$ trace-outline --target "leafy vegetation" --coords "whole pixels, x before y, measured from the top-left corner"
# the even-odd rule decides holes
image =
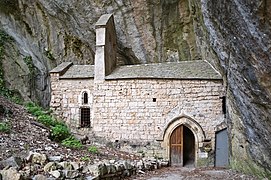
[[[49,50],[45,51],[45,53],[46,57],[52,61],[55,61],[55,59],[51,51]]]
[[[28,68],[30,72],[31,77],[35,75],[36,73],[36,68],[33,63],[32,57],[31,56],[27,56],[23,58],[24,61],[28,67]]]
[[[52,126],[51,137],[52,139],[58,142],[60,142],[69,137],[70,136],[70,132],[67,126],[65,125],[61,125],[59,124],[57,125],[53,127]]]
[[[88,151],[93,154],[98,154],[99,152],[97,147],[93,145],[89,147],[88,146]]]
[[[40,117],[38,116],[42,115],[46,114],[41,107],[35,104],[30,102],[31,103],[27,103],[26,106],[28,112],[37,117]]]
[[[11,125],[10,127],[9,123],[5,122],[0,122],[0,132],[9,133],[11,130]]]
[[[81,160],[84,161],[90,161],[92,159],[88,158],[90,157],[85,156],[81,157]]]
[[[45,111],[39,106],[33,103],[27,103],[26,106],[27,109],[29,113],[30,113],[37,117],[37,121],[41,123],[50,128],[51,128],[51,131],[50,138],[55,141],[60,142],[65,139],[69,137],[71,134],[69,128],[62,122],[58,121],[51,115],[46,111]]]
[[[82,143],[77,139],[73,136],[69,136],[69,137],[63,140],[61,144],[65,146],[66,147],[78,149],[83,147]]]
[[[51,116],[47,114],[40,114],[37,119],[38,121],[48,127],[55,126],[57,123],[55,119]]]

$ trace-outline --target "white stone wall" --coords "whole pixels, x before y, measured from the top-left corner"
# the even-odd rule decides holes
[[[174,118],[174,113],[177,117],[176,110],[196,120],[202,127],[206,134],[206,138],[212,139],[215,135],[214,129],[216,125],[220,124],[223,120],[222,115],[222,101],[220,98],[223,89],[221,81],[192,80],[164,80],[160,79],[152,80],[141,80],[110,80],[100,84],[95,84],[94,97],[94,110],[93,129],[97,135],[105,137],[111,140],[131,140],[150,141],[158,139],[158,138],[168,121],[172,120],[170,117]],[[153,102],[155,97],[156,102]]]
[[[205,133],[207,139],[211,139],[213,149],[214,149],[215,131],[216,126],[220,124],[224,121],[222,110],[222,99],[219,98],[223,96],[224,89],[221,81],[193,80],[172,80],[156,79],[112,80],[108,80],[94,84],[93,79],[58,80],[57,74],[51,74],[52,86],[52,94],[51,107],[57,116],[61,118],[77,133],[90,134],[94,132],[96,136],[103,137],[110,141],[149,142],[154,142],[159,138],[170,121],[181,114],[191,118],[199,123]],[[81,95],[84,90],[89,92],[89,106],[91,109],[91,128],[80,129],[80,119]]]
[[[80,127],[80,107],[90,107],[92,110],[93,94],[93,79],[68,79],[58,80],[58,76],[55,74],[51,74],[51,91],[52,89],[51,96],[51,102],[50,106],[51,108],[54,112],[56,116],[65,121],[70,128],[72,128],[73,133],[78,131],[78,127]],[[84,91],[88,92],[88,104],[86,105],[82,103],[82,95]],[[89,129],[85,128],[80,130],[85,132],[86,134]]]

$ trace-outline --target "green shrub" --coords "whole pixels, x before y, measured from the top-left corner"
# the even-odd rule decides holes
[[[51,139],[56,140],[54,141],[60,142],[65,139],[69,137],[70,136],[70,132],[67,126],[65,125],[61,125],[59,124],[57,125],[53,127],[52,126],[51,133]]]
[[[37,105],[31,102],[26,104],[26,109],[27,107],[28,112],[37,117],[37,121],[43,124],[48,127],[51,127],[51,131],[50,138],[51,139],[55,141],[60,142],[70,136],[70,132],[68,128],[65,124],[65,123],[58,121],[47,112]]]
[[[26,105],[27,111],[33,115],[39,117],[37,116],[44,115],[45,113],[42,108],[38,106],[33,103],[27,103]]]
[[[80,160],[84,161],[88,161],[92,160],[88,157],[85,156],[80,158],[82,159]]]
[[[55,126],[57,125],[57,121],[51,116],[46,114],[41,114],[43,115],[39,115],[37,119],[37,120],[43,124],[48,127]]]
[[[97,147],[93,145],[89,147],[88,150],[90,153],[94,154],[98,154],[99,152]]]
[[[80,149],[78,148],[82,148],[83,145],[82,145],[80,141],[73,136],[71,136],[63,140],[61,144],[65,146],[66,147]]]
[[[11,131],[11,127],[8,123],[4,122],[0,122],[0,132],[9,133]]]

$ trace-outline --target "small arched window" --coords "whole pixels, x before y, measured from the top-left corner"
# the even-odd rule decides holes
[[[88,104],[88,93],[87,92],[83,92],[83,104]]]

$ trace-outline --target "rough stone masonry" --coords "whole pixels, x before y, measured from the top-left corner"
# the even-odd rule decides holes
[[[113,15],[107,13],[99,19],[96,25],[96,44],[95,65],[75,65],[69,62],[62,63],[50,72],[51,80],[51,101],[50,105],[56,116],[66,122],[74,133],[90,136],[95,133],[95,136],[104,138],[108,141],[115,142],[124,142],[120,148],[131,151],[142,152],[146,155],[160,157],[171,161],[171,146],[170,142],[171,136],[175,129],[180,126],[185,126],[193,133],[195,141],[193,152],[194,154],[194,161],[196,166],[206,166],[214,164],[215,137],[216,131],[225,128],[224,122],[223,105],[224,88],[222,78],[218,72],[206,61],[189,61],[134,65],[116,67],[116,39]]]

